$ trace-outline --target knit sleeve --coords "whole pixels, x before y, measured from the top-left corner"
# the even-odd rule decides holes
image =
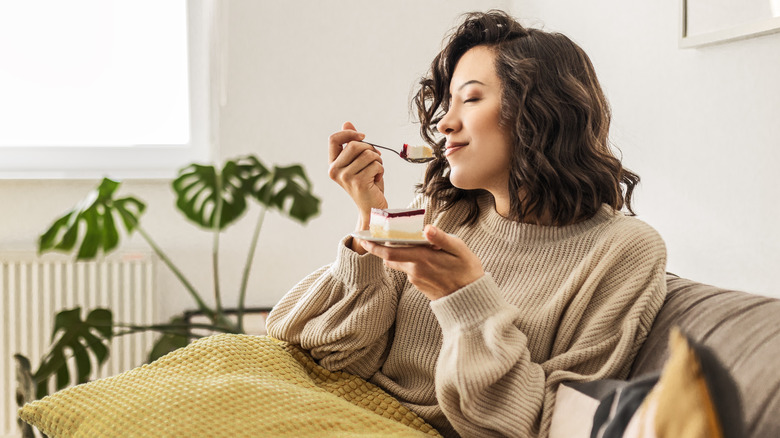
[[[346,247],[348,236],[339,243],[339,253],[335,262],[316,271],[302,280],[275,305],[267,320],[267,329],[270,336],[298,345],[307,350],[322,366],[331,370],[344,370],[368,379],[380,368],[390,339],[390,331],[394,321],[399,295],[396,281],[400,281],[384,267],[382,260],[369,254],[359,255]]]
[[[663,240],[648,226],[629,238],[615,239],[586,258],[549,300],[548,305],[560,307],[558,321],[540,321],[536,327],[520,327],[520,308],[506,301],[499,287],[489,274],[448,296],[431,302],[431,307],[442,328],[443,342],[435,376],[437,397],[443,411],[455,429],[463,436],[515,436],[530,437],[547,436],[558,384],[564,381],[579,381],[626,377],[633,359],[641,346],[664,299],[666,291],[665,274],[666,253]],[[528,330],[546,331],[554,340],[548,358],[530,357]]]

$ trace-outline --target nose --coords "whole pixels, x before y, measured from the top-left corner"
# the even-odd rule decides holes
[[[450,107],[450,111],[446,112],[436,125],[438,131],[442,134],[447,135],[457,131],[460,127],[460,123],[454,111]]]

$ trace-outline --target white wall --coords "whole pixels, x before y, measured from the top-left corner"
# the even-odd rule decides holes
[[[459,15],[470,10],[509,7],[509,0],[410,0],[387,2],[356,0],[319,1],[315,0],[283,1],[226,0],[228,18],[226,104],[221,110],[221,160],[255,152],[267,164],[303,163],[313,181],[315,190],[322,199],[322,214],[304,227],[274,213],[267,215],[250,281],[248,305],[272,306],[286,291],[307,274],[334,259],[339,239],[353,229],[357,213],[347,195],[327,176],[327,138],[349,119],[374,142],[391,146],[419,142],[418,126],[413,124],[408,100],[419,77],[425,73],[446,32],[458,22]],[[0,227],[0,249],[34,250],[37,236],[93,187],[96,181],[0,181],[0,205],[4,207]],[[173,195],[166,181],[125,181],[120,193],[137,195],[149,204],[142,224],[198,288],[209,294],[211,284],[211,236],[185,221],[174,207]],[[247,217],[225,233],[221,247],[221,283],[225,305],[234,305],[257,209],[252,209]],[[388,153],[385,157],[387,198],[392,206],[404,206],[413,198],[413,187],[422,177],[422,166],[408,164]],[[158,281],[163,318],[194,306],[189,296],[165,267],[159,268]],[[124,244],[123,249],[146,249],[145,243],[136,236]]]
[[[561,31],[579,43],[590,55],[614,110],[613,140],[622,150],[626,164],[643,178],[636,200],[639,216],[659,230],[669,246],[669,271],[695,280],[780,297],[780,233],[777,226],[780,215],[780,185],[777,180],[780,147],[780,33],[703,48],[678,49],[679,1],[647,2],[560,0],[552,3],[539,0],[520,0],[513,2],[513,14],[533,21],[549,30]]]
[[[269,164],[304,163],[323,202],[321,215],[305,227],[272,213],[267,216],[250,284],[250,305],[271,306],[299,279],[334,258],[338,239],[353,229],[356,211],[346,194],[327,177],[327,136],[349,119],[372,140],[389,145],[419,141],[418,126],[411,123],[408,101],[417,79],[425,72],[444,36],[464,11],[510,6],[515,15],[570,35],[590,53],[614,109],[613,139],[623,152],[626,164],[644,178],[636,199],[638,214],[661,232],[669,247],[669,270],[696,280],[780,297],[780,236],[775,225],[780,214],[780,190],[775,180],[780,132],[780,34],[700,49],[677,48],[678,2],[620,2],[616,0],[576,2],[444,0],[373,2],[359,0],[317,1],[272,1],[232,0],[228,2],[228,52],[227,105],[221,109],[221,159],[254,152]],[[95,185],[93,181],[0,181],[0,249],[34,249],[37,236]],[[205,291],[211,286],[210,236],[184,221],[174,207],[167,181],[126,181],[121,193],[138,195],[150,204],[143,224],[194,282]],[[222,282],[226,305],[233,305],[256,209],[222,239]],[[387,195],[393,207],[407,204],[423,169],[403,162],[389,154],[385,154]],[[189,296],[164,267],[158,274],[163,318],[193,306]],[[147,248],[137,236],[125,243],[124,249]]]

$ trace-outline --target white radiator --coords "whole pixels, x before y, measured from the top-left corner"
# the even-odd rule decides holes
[[[50,345],[55,313],[61,310],[82,306],[82,318],[86,317],[87,309],[105,307],[112,310],[115,322],[139,324],[150,324],[156,321],[156,307],[153,294],[154,284],[154,258],[148,253],[113,255],[97,262],[74,262],[70,257],[51,255],[38,257],[33,253],[0,253],[0,342],[0,392],[0,437],[20,437],[16,420],[16,401],[14,396],[16,384],[13,354],[19,353],[31,359],[33,371],[37,370],[40,360]],[[116,337],[112,342],[108,361],[99,369],[94,358],[92,379],[114,375],[144,363],[154,339],[154,333],[148,332]],[[52,392],[56,378],[51,378]],[[75,375],[75,369],[71,367],[71,376]]]

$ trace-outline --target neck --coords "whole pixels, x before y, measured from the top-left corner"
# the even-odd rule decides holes
[[[508,193],[497,193],[493,192],[492,194],[494,198],[495,207],[498,214],[505,218],[509,218],[511,209],[511,201]],[[529,214],[522,218],[521,222],[529,224],[545,226],[550,226],[557,225],[553,222],[551,213],[547,211],[540,214]],[[521,189],[521,193],[518,195],[522,203],[525,197]]]
[[[495,204],[495,208],[498,214],[507,219],[510,215],[510,199],[506,196],[500,197],[493,194]]]
[[[552,216],[548,211],[540,215],[534,214],[528,214],[519,222],[526,224],[548,226],[556,225],[552,221]],[[511,204],[508,196],[498,197],[500,196],[493,195],[493,199],[495,200],[496,212],[503,217],[508,219],[511,215]]]

